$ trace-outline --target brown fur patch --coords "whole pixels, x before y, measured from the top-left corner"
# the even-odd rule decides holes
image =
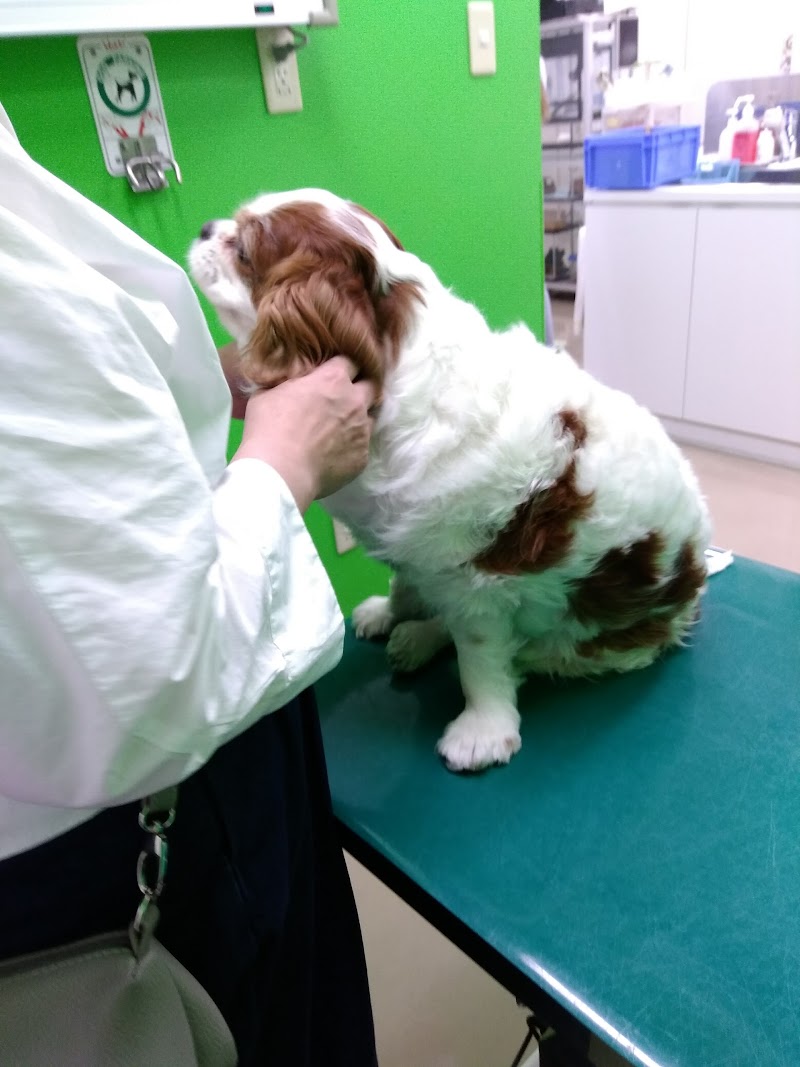
[[[559,412],[558,416],[562,425],[562,433],[572,436],[574,449],[582,448],[585,443],[587,436],[587,429],[585,423],[579,414],[572,410],[566,409]]]
[[[603,631],[594,638],[579,643],[576,647],[576,651],[580,656],[591,657],[606,652],[623,652],[638,648],[657,647],[665,643],[669,638],[672,632],[669,618],[662,616],[655,616],[639,621],[623,629]]]
[[[570,607],[579,622],[603,626],[601,633],[577,646],[578,653],[588,657],[604,651],[626,651],[636,648],[659,646],[667,642],[672,632],[670,620],[694,601],[706,580],[705,564],[698,560],[692,544],[685,542],[671,566],[665,571],[660,562],[664,547],[663,537],[652,531],[644,538],[628,547],[612,549],[603,556],[590,575],[575,585],[570,597]]]
[[[573,453],[565,471],[552,486],[535,494],[518,506],[510,521],[496,537],[494,541],[473,560],[475,566],[489,573],[500,575],[512,575],[542,572],[562,561],[568,553],[574,538],[574,526],[592,507],[595,495],[582,493],[577,489],[575,452],[584,444],[587,434],[585,423],[579,414],[573,411],[561,411],[557,417],[560,422],[561,436],[571,436]]]
[[[241,370],[250,381],[266,387],[303,374],[336,355],[346,355],[356,363],[362,376],[381,386],[389,360],[396,359],[416,302],[422,298],[419,287],[413,282],[397,282],[382,290],[366,227],[360,241],[354,218],[355,235],[336,224],[323,206],[311,203],[286,204],[262,218],[244,210],[237,218],[238,232],[233,242],[238,272],[251,289],[258,317]]]
[[[599,561],[589,575],[575,585],[569,599],[572,611],[579,622],[621,626],[631,624],[651,609],[659,577],[658,557],[664,548],[663,539],[655,531],[629,546],[611,549]]]
[[[674,606],[679,608],[693,601],[699,591],[704,585],[707,579],[707,568],[704,559],[697,560],[694,548],[689,542],[685,542],[682,546],[675,563],[672,576],[662,588],[661,593],[661,601],[664,606]]]
[[[377,223],[385,232],[395,246],[399,250],[403,251],[404,247],[400,241],[396,236],[389,228],[385,222],[359,204],[351,203],[354,208]]]
[[[420,284],[410,280],[396,280],[389,284],[388,291],[377,300],[376,307],[377,322],[383,343],[388,346],[391,361],[396,362],[399,358],[401,349],[407,338],[418,305],[425,302]]]

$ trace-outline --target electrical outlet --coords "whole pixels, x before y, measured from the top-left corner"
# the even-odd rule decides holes
[[[280,46],[294,43],[295,38],[291,30],[284,28],[258,28],[256,32],[257,44],[268,111],[273,114],[301,111],[303,107],[296,50],[291,50],[282,60],[276,60],[272,46]]]
[[[355,548],[357,543],[350,529],[343,523],[339,520],[333,518],[333,526],[335,541],[337,552],[341,555]]]

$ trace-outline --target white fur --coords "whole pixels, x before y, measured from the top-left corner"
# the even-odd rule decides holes
[[[234,269],[230,249],[224,244],[224,238],[234,236],[237,225],[231,220],[219,220],[214,223],[213,237],[193,241],[189,255],[189,264],[191,272],[198,285],[213,304],[224,326],[240,343],[251,334],[256,322],[256,313],[251,300],[249,291]]]
[[[426,661],[453,636],[467,707],[445,732],[437,748],[451,769],[466,770],[507,762],[520,746],[516,691],[520,677],[529,671],[577,675],[645,666],[657,656],[658,648],[604,653],[588,661],[579,655],[575,645],[596,635],[600,627],[580,624],[568,611],[571,584],[587,575],[607,550],[629,545],[657,529],[670,561],[688,540],[701,560],[708,537],[707,512],[692,470],[654,417],[626,395],[607,388],[579,369],[567,354],[543,347],[523,324],[501,333],[492,332],[478,310],[452,294],[416,256],[397,249],[380,227],[328,192],[307,190],[258,198],[249,209],[267,216],[278,205],[307,199],[324,205],[350,233],[365,223],[384,287],[399,279],[417,282],[423,294],[396,364],[387,375],[366,471],[355,482],[324,502],[331,514],[346,521],[371,554],[391,564],[398,576],[389,601],[370,598],[353,614],[357,633],[387,634],[402,622],[428,617],[429,625],[419,631],[395,629],[389,648],[396,667],[408,670]],[[472,563],[531,494],[555,484],[573,459],[573,444],[556,417],[563,410],[579,412],[589,436],[575,455],[577,488],[595,496],[590,514],[577,524],[567,557],[545,572],[504,578],[486,573]],[[253,310],[222,258],[207,248],[192,252],[192,271],[241,346],[252,328]],[[694,604],[674,620],[672,644],[680,642],[692,620]]]
[[[360,638],[374,638],[388,635],[396,623],[396,618],[391,609],[389,598],[381,596],[373,596],[368,598],[356,607],[353,613],[352,620],[356,636]]]

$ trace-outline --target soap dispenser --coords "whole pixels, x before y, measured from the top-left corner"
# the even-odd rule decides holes
[[[760,164],[769,163],[773,161],[776,155],[775,148],[775,139],[772,130],[765,125],[760,131],[758,136],[756,162]]]
[[[733,135],[732,150],[732,158],[738,159],[743,164],[753,164],[756,159],[760,122],[755,118],[754,95],[750,94],[742,98],[745,102],[742,112],[742,116]]]
[[[718,149],[718,155],[721,160],[729,160],[732,158],[733,140],[734,135],[738,127],[737,114],[737,107],[735,104],[733,108],[727,109],[726,114],[728,117],[726,125],[720,133]]]

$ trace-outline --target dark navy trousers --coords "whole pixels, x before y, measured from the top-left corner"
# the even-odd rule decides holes
[[[177,818],[169,834],[169,865],[157,936],[211,994],[236,1038],[241,1067],[373,1067],[377,1064],[370,1002],[359,922],[333,818],[316,706],[310,690],[218,751],[208,764],[180,787]],[[127,926],[138,904],[135,867],[143,836],[137,825],[138,804],[109,809],[66,835],[0,863],[0,959]]]

